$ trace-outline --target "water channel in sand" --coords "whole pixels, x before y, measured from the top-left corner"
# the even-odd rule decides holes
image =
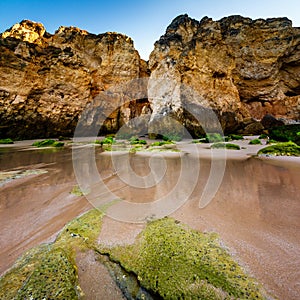
[[[242,265],[260,281],[264,284],[265,288],[281,299],[295,299],[300,298],[300,177],[300,162],[291,164],[284,161],[274,164],[254,158],[242,159],[228,159],[222,183],[216,195],[209,205],[202,209],[199,208],[199,201],[209,174],[211,163],[208,158],[200,158],[201,173],[196,186],[187,202],[171,216],[198,230],[213,231],[219,233],[221,239]],[[42,169],[48,173],[34,174],[7,182],[0,187],[0,273],[5,272],[24,251],[42,242],[53,240],[57,232],[69,221],[93,206],[83,197],[79,197],[70,193],[73,187],[77,184],[73,169],[71,148],[66,148],[61,150],[41,149],[31,149],[22,145],[18,146],[0,148],[0,172],[33,169]],[[180,170],[180,162],[177,155],[166,156],[166,173],[160,184],[145,190],[129,186],[116,175],[109,156],[96,152],[98,170],[105,179],[105,183],[118,197],[134,202],[150,202],[164,195],[176,184]],[[138,233],[141,225],[125,224],[105,217],[101,235],[104,240],[114,240],[114,236],[129,236],[134,232]],[[140,175],[146,175],[149,170],[149,157],[138,154],[130,158],[131,167]]]

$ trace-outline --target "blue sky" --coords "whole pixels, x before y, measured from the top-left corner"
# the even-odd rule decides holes
[[[108,31],[114,31],[126,34],[134,40],[135,46],[142,57],[147,60],[150,53],[153,49],[154,42],[164,33],[166,28],[175,17],[180,14],[187,13],[192,17],[199,20],[204,16],[208,16],[216,20],[228,15],[238,14],[256,19],[261,18],[285,16],[289,17],[293,22],[294,26],[300,27],[300,0],[259,0],[245,1],[239,0],[221,1],[215,0],[128,0],[93,1],[87,0],[83,1],[75,0],[69,1],[17,0],[0,0],[0,32],[3,32],[14,24],[24,19],[28,19],[43,23],[47,31],[53,33],[60,25],[69,26],[75,26],[93,33],[102,33]]]

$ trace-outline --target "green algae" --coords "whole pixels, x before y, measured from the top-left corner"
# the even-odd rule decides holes
[[[260,139],[268,139],[269,138],[267,134],[264,133],[260,135],[259,138]]]
[[[135,137],[132,137],[129,141],[117,142],[116,142],[112,144],[103,144],[101,148],[105,151],[111,152],[116,151],[125,151],[130,153],[128,154],[135,154],[142,151],[147,152],[180,152],[180,150],[176,148],[176,144],[172,141],[157,141],[148,145],[146,141],[144,140],[139,139]]]
[[[213,149],[221,149],[236,150],[240,150],[240,146],[235,144],[230,143],[226,143],[220,142],[218,143],[212,144],[211,147]]]
[[[13,140],[9,138],[5,138],[7,139],[0,139],[0,144],[14,144]]]
[[[229,140],[227,141],[234,140],[242,140],[245,138],[241,135],[233,134],[230,134],[227,139]]]
[[[93,209],[67,224],[59,235],[54,243],[46,245],[42,245],[32,249],[24,254],[5,275],[0,278],[0,299],[79,299],[81,295],[81,291],[78,285],[77,268],[74,262],[75,251],[78,250],[94,249],[96,240],[101,231],[102,219],[104,213],[96,209]]]
[[[73,299],[77,298],[76,283],[77,281],[76,268],[72,260],[69,256],[63,249],[54,248],[43,257],[39,264],[28,279],[25,284],[18,292],[16,299],[27,299],[30,297],[34,299]]]
[[[114,137],[110,136],[106,137],[102,140],[100,142],[101,145],[107,144],[110,145],[114,143],[115,143],[115,141]]]
[[[70,193],[71,194],[72,194],[79,197],[82,196],[87,195],[91,192],[90,191],[89,189],[83,189],[83,190],[77,185],[73,187]]]
[[[132,272],[136,274],[141,285],[148,290],[149,290],[165,299],[236,299],[240,298],[255,299],[264,299],[259,288],[253,279],[247,276],[242,269],[219,244],[214,234],[204,234],[188,228],[180,224],[176,221],[170,218],[166,218],[150,222],[133,245],[125,246],[119,246],[109,249],[100,249],[100,251],[108,253],[113,261],[119,262],[128,272]]]
[[[94,209],[73,220],[65,226],[53,244],[40,246],[29,251],[19,259],[11,270],[0,279],[0,299],[58,299],[78,299],[82,296],[80,287],[78,286],[77,269],[74,263],[75,252],[91,249],[99,253],[109,255],[109,260],[104,261],[104,257],[99,256],[99,263],[104,263],[119,286],[122,286],[123,293],[130,299],[152,299],[151,294],[158,298],[171,299],[264,299],[257,284],[243,272],[241,268],[219,244],[216,234],[206,234],[193,230],[171,218],[165,218],[148,223],[144,230],[132,245],[105,248],[97,243],[97,239],[100,234],[104,212],[111,203],[99,210]]]
[[[300,146],[292,142],[282,142],[284,143],[279,143],[269,146],[266,147],[258,151],[258,155],[265,155],[284,156],[300,156]]]
[[[32,146],[39,147],[39,148],[42,147],[57,147],[55,148],[63,147],[65,143],[57,141],[50,139],[46,139],[48,140],[38,141],[33,143]]]
[[[262,145],[262,141],[261,143],[260,139],[254,139],[250,141],[249,144],[250,145]]]
[[[206,135],[198,139],[192,141],[192,143],[211,143],[224,142],[224,136],[219,133],[207,133]]]
[[[269,129],[269,135],[270,139],[277,140],[275,141],[282,142],[286,142],[290,141],[295,143],[300,146],[300,135],[298,135],[298,133],[300,130],[300,124],[292,124],[288,125],[285,125],[276,127]]]
[[[76,187],[75,185],[72,189],[70,193],[76,196],[83,196],[84,194],[78,185]]]
[[[147,144],[146,140],[140,139],[138,137],[134,136],[130,138],[129,141],[131,145],[145,145]]]
[[[70,252],[77,248],[82,250],[87,249],[91,249],[95,247],[96,240],[100,233],[102,225],[102,220],[104,213],[97,209],[92,209],[86,213],[67,224],[62,231],[58,236],[55,242],[55,246],[68,248]]]
[[[170,133],[166,135],[161,136],[163,137],[161,138],[165,141],[175,141],[177,142],[182,140],[183,138],[184,137],[180,134],[176,133]]]
[[[217,133],[207,133],[205,139],[206,137],[206,142],[209,143],[223,142],[224,141],[224,137],[221,134]]]
[[[157,147],[167,145],[174,144],[174,142],[170,141],[156,141],[158,142],[154,142],[150,145],[153,147]]]
[[[76,266],[75,266],[72,258],[64,249],[55,247],[52,245],[42,245],[31,250],[26,253],[19,259],[11,270],[2,277],[0,279],[0,299],[14,299],[18,300],[29,299],[78,299]]]
[[[34,169],[32,170],[26,170],[8,171],[0,172],[0,187],[9,182],[13,180],[22,178],[27,176],[44,174],[48,172],[46,170],[38,169]]]

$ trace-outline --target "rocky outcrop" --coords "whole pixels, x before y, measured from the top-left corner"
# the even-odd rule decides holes
[[[216,21],[206,17],[199,21],[190,18],[186,15],[181,15],[175,19],[167,29],[165,34],[155,43],[155,48],[150,56],[149,65],[151,72],[149,94],[149,100],[153,108],[152,123],[164,114],[176,116],[179,121],[184,124],[190,132],[195,133],[195,128],[199,127],[196,119],[190,116],[189,121],[185,122],[187,114],[194,115],[200,110],[209,107],[216,112],[223,128],[227,132],[238,131],[246,133],[256,133],[262,130],[262,126],[256,121],[266,114],[271,114],[277,117],[300,120],[300,28],[293,28],[291,21],[285,18],[251,20],[240,16],[232,16]],[[187,88],[193,91],[187,93]],[[158,122],[161,127],[163,122]]]
[[[120,84],[137,78],[149,76],[146,63],[141,59],[130,38],[122,34],[110,33],[95,35],[74,27],[60,27],[54,35],[47,33],[42,24],[25,20],[9,29],[0,36],[0,137],[22,138],[53,137],[61,135],[66,136],[72,135],[77,124],[80,114],[93,99],[103,91]],[[119,95],[111,100],[115,109],[105,122],[102,128],[103,132],[108,131],[116,131],[121,125],[142,112],[144,106],[149,108],[149,103],[144,99],[129,99],[133,101],[126,101]],[[89,121],[96,124],[96,120]]]
[[[219,131],[218,119],[225,133],[239,132],[248,134],[259,133],[263,130],[263,123],[258,121],[266,115],[272,115],[276,118],[282,119],[300,120],[300,28],[293,28],[291,21],[285,18],[251,20],[240,16],[232,16],[216,21],[206,17],[199,21],[192,19],[185,14],[174,19],[164,34],[156,43],[148,63],[142,60],[129,37],[116,33],[92,34],[74,27],[61,27],[53,34],[49,34],[42,24],[25,20],[1,34],[0,40],[0,138],[26,138],[72,136],[81,115],[83,134],[91,134],[84,129],[91,128],[94,134],[101,129],[101,133],[116,132],[125,124],[139,116],[144,117],[136,123],[139,130],[156,133],[168,131],[174,135],[184,127],[195,137],[207,131]],[[175,118],[179,123],[171,122]]]

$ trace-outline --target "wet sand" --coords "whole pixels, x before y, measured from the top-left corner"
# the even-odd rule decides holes
[[[213,200],[204,208],[199,208],[199,201],[208,176],[211,164],[207,156],[209,152],[206,145],[198,145],[201,152],[201,175],[189,201],[171,215],[175,218],[198,230],[219,232],[221,241],[244,267],[259,280],[270,293],[281,299],[296,299],[300,297],[300,202],[300,158],[292,159],[265,159],[249,158],[249,154],[253,154],[262,146],[250,146],[240,151],[228,151],[225,175],[219,190]],[[0,169],[9,171],[23,168],[46,169],[49,173],[15,180],[0,188],[1,263],[0,272],[4,272],[23,251],[42,242],[53,240],[56,234],[68,221],[92,206],[82,197],[77,197],[69,193],[76,182],[73,171],[71,152],[67,149],[54,153],[26,151],[18,146],[5,153],[0,152]],[[178,163],[172,158],[167,165],[171,171],[166,173],[167,178],[162,182],[158,192],[154,193],[153,187],[149,193],[127,186],[117,176],[109,177],[105,184],[111,189],[115,189],[119,196],[129,201],[148,201],[167,192],[176,182]],[[99,239],[106,244],[130,243],[141,230],[144,225],[124,223],[105,217],[101,234]],[[113,170],[110,162],[98,154],[97,158],[104,174],[110,175]],[[132,161],[133,168],[142,173],[143,155],[139,154]],[[190,144],[180,143],[182,150],[193,155]],[[246,146],[248,142],[238,142]]]
[[[300,166],[287,167],[283,164],[276,166],[264,163],[255,159],[249,161],[239,162],[228,162],[223,182],[214,200],[203,209],[199,209],[198,204],[199,197],[196,189],[191,198],[193,198],[172,216],[198,230],[217,232],[224,243],[246,269],[250,273],[259,280],[270,293],[281,299],[298,299],[300,295],[300,285],[299,281],[300,275],[300,185]]]
[[[22,148],[14,148],[9,151],[0,151],[0,163],[1,171],[35,169],[47,170],[47,173],[39,175],[33,175],[19,179],[15,179],[10,182],[3,185],[0,189],[0,255],[1,259],[0,264],[0,274],[9,268],[17,258],[25,251],[43,242],[53,241],[57,234],[67,222],[71,220],[81,213],[92,207],[84,197],[77,197],[71,194],[72,187],[77,184],[74,176],[70,150],[64,150],[57,152],[51,152],[40,150],[34,150],[26,151]]]

